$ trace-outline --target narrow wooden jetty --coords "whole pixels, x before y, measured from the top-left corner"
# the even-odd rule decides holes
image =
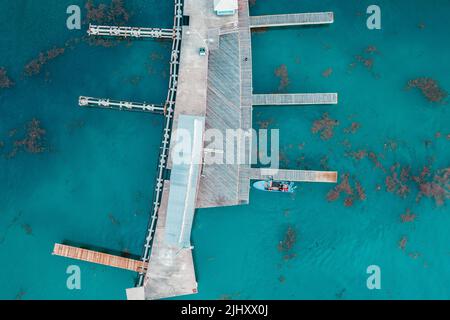
[[[252,48],[250,24],[249,4],[248,0],[239,0],[238,20],[239,32],[240,71],[241,93],[240,97],[241,101],[241,111],[240,128],[245,131],[252,129],[253,121],[253,104],[252,100],[253,90],[253,75]],[[239,165],[238,198],[239,204],[249,204],[250,182],[247,172],[250,168],[252,149],[252,142],[249,146],[244,143],[239,146],[241,154],[248,155],[249,159],[248,163]]]
[[[330,24],[334,22],[334,16],[333,12],[318,12],[314,13],[306,13],[290,14],[272,15],[250,16],[250,28],[256,28],[275,27],[284,26],[309,25]]]
[[[258,106],[263,106],[270,105],[268,106],[279,105],[313,105],[334,104],[338,103],[338,93],[304,93],[300,94],[253,94],[253,105]]]
[[[96,107],[100,108],[121,110],[134,111],[162,114],[164,113],[164,106],[152,104],[135,102],[119,101],[108,99],[96,98],[81,96],[79,99],[79,106],[84,107]]]
[[[148,266],[148,264],[141,261],[112,255],[104,253],[89,250],[76,247],[69,246],[56,243],[52,254],[55,255],[64,257],[98,264],[132,271],[137,272],[142,272],[146,270]]]
[[[174,29],[149,28],[133,27],[105,26],[107,25],[93,25],[91,24],[87,32],[91,36],[99,36],[122,37],[145,38],[164,38],[173,39],[176,34]]]
[[[250,178],[254,180],[264,180],[271,177],[275,180],[281,181],[306,182],[337,183],[338,173],[333,171],[318,171],[296,170],[273,169],[257,168],[251,168],[249,172]]]

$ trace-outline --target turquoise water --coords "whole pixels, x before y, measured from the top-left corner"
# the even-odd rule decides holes
[[[254,87],[256,93],[277,92],[280,81],[273,71],[281,65],[286,65],[290,81],[285,92],[340,92],[339,106],[254,108],[254,128],[264,125],[279,130],[283,168],[323,169],[321,161],[327,155],[327,166],[360,181],[367,194],[366,201],[356,201],[351,208],[344,207],[342,194],[338,201],[328,202],[325,197],[334,186],[303,184],[294,197],[252,191],[250,206],[198,210],[192,234],[199,292],[193,299],[387,299],[450,298],[448,267],[450,263],[450,214],[447,203],[438,207],[432,199],[424,198],[417,204],[415,189],[404,199],[386,191],[384,184],[386,174],[366,158],[358,161],[348,156],[348,152],[362,150],[375,153],[387,171],[395,162],[410,166],[415,175],[432,160],[432,170],[449,167],[450,112],[448,104],[430,104],[418,90],[404,90],[408,80],[426,76],[435,79],[443,89],[450,90],[448,28],[445,15],[450,7],[450,1],[377,1],[382,10],[382,31],[370,31],[365,27],[367,1],[321,1],[257,0],[251,14],[284,13],[323,10],[334,10],[336,23],[328,27],[274,29],[253,34]],[[71,291],[66,288],[66,268],[73,262],[50,255],[54,242],[67,241],[140,256],[152,195],[162,122],[158,116],[78,108],[76,103],[79,95],[157,102],[165,100],[170,43],[146,41],[120,44],[111,48],[90,46],[83,41],[44,66],[42,74],[32,77],[23,76],[23,66],[43,51],[62,46],[70,39],[82,37],[83,31],[68,31],[65,27],[66,7],[83,1],[18,1],[1,4],[0,67],[4,67],[15,83],[14,88],[0,89],[0,140],[5,144],[0,150],[0,260],[2,264],[0,299],[125,299],[124,289],[134,285],[135,275],[130,272],[77,262],[82,271],[82,291]],[[131,25],[171,26],[172,1],[127,0]],[[33,118],[39,119],[46,132],[46,152],[38,155],[21,151],[13,158],[6,158],[15,141],[24,138],[24,126]],[[327,142],[311,132],[312,123],[325,113],[340,122]],[[371,291],[366,288],[366,268],[373,263],[381,267],[383,289]],[[297,233],[296,242],[288,253],[280,252],[277,247],[289,226]],[[408,209],[417,215],[415,222],[402,223],[400,216]],[[355,61],[357,54],[374,60],[370,70]],[[344,132],[354,121],[361,125],[354,134]],[[364,53],[368,46],[377,47],[376,53]],[[405,237],[408,241],[403,249],[399,248],[399,241]],[[333,72],[326,78],[322,73],[330,67]]]

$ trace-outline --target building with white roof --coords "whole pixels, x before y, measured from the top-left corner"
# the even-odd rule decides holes
[[[221,16],[226,15],[233,15],[237,12],[238,8],[238,0],[214,0],[214,11],[215,11],[217,15]]]

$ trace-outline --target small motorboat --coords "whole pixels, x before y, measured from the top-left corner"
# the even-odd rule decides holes
[[[263,181],[263,180],[255,182],[253,185],[254,188],[262,191],[273,192],[293,193],[295,191],[296,187],[294,182],[276,181],[272,180],[274,179],[271,179]]]

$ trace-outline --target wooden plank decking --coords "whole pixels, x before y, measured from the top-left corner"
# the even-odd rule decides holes
[[[148,264],[141,261],[131,259],[112,255],[80,248],[56,243],[52,254],[55,255],[64,257],[98,264],[137,272],[141,272],[147,269]]]
[[[311,105],[334,104],[338,103],[338,93],[305,93],[303,94],[257,94],[253,95],[253,105],[258,106],[263,106],[270,105],[268,106],[279,105]]]
[[[209,57],[208,84],[206,118],[206,130],[211,129],[218,130],[225,138],[227,129],[240,129],[240,89],[239,40],[237,34],[232,33],[220,36],[220,44],[218,50],[211,51]],[[238,204],[238,164],[212,164],[208,157],[215,154],[205,153],[205,163],[200,181],[197,203],[197,208],[203,208],[223,206],[230,206]],[[225,140],[223,140],[223,159],[226,159],[228,152],[236,154],[236,148],[233,150],[226,150]],[[210,149],[215,146],[208,145],[209,141],[204,146],[205,149]]]
[[[250,16],[250,24],[251,28],[275,27],[282,26],[308,25],[329,24],[334,23],[334,16],[333,12],[319,12],[315,13],[308,13],[290,14],[272,15]]]
[[[252,97],[253,93],[253,73],[252,48],[250,24],[249,5],[248,0],[239,0],[238,20],[239,32],[240,71],[241,95],[241,120],[240,128],[245,131],[252,129],[253,105]],[[250,168],[252,149],[252,143],[249,145],[244,144],[240,146],[239,145],[241,154],[245,154],[249,159],[248,163],[239,165],[239,179],[238,194],[239,204],[249,204],[250,181],[247,173]]]
[[[317,171],[295,170],[273,169],[255,168],[251,168],[249,174],[251,179],[258,180],[263,180],[269,177],[273,177],[274,180],[282,181],[303,182],[312,182],[333,183],[337,183],[338,174],[337,172],[327,171]]]

